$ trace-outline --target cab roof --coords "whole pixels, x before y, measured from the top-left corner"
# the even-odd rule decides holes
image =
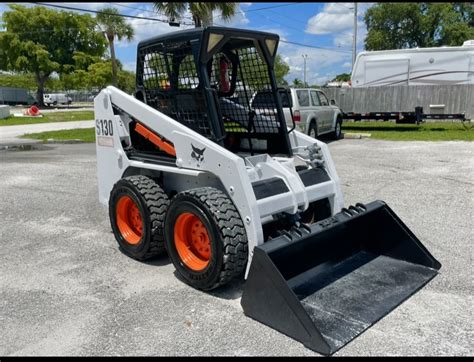
[[[243,29],[212,26],[207,27],[202,27],[183,30],[167,33],[144,40],[138,43],[138,48],[149,46],[158,43],[166,41],[180,41],[198,40],[202,41],[204,37],[207,37],[209,33],[215,33],[233,37],[242,37],[256,39],[262,38],[279,40],[279,36],[277,34],[259,31]]]

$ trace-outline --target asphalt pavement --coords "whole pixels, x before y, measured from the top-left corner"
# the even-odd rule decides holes
[[[32,151],[0,150],[0,355],[192,355],[319,356],[298,342],[264,325],[244,316],[240,304],[243,282],[239,282],[207,294],[191,288],[176,278],[173,267],[166,256],[147,262],[137,262],[120,253],[110,228],[107,211],[98,202],[95,144],[53,144]],[[413,296],[338,352],[338,356],[445,355],[473,355],[473,230],[474,142],[392,142],[367,139],[353,140],[346,139],[329,144],[341,180],[346,205],[378,199],[385,200],[442,264],[440,274]]]

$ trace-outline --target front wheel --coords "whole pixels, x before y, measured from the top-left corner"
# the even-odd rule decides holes
[[[241,275],[245,268],[248,256],[248,246],[246,232],[240,216],[231,200],[221,191],[211,187],[204,187],[179,193],[172,199],[166,216],[165,227],[165,238],[167,251],[178,273],[188,285],[203,290],[211,290],[225,284]]]

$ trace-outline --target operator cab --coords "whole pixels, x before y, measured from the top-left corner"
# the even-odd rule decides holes
[[[267,153],[276,156],[292,156],[291,147],[273,70],[279,37],[270,33],[218,27],[208,27],[176,32],[146,40],[138,44],[137,61],[136,98],[183,124],[211,140],[242,156]],[[253,95],[263,91],[267,94],[265,98],[266,104],[252,103]],[[142,148],[153,147],[132,134],[132,143],[137,144],[141,143]],[[275,110],[269,114],[268,109]]]

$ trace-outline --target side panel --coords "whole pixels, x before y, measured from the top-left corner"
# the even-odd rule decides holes
[[[121,123],[120,116],[113,115],[112,103],[173,143],[176,149],[176,163],[178,172],[193,172],[206,171],[215,175],[221,180],[226,192],[233,201],[243,220],[249,243],[249,262],[253,254],[254,247],[264,242],[263,232],[256,200],[243,159],[185,126],[114,87],[110,86],[95,98],[95,114],[96,120],[108,120],[119,128]],[[114,184],[131,164],[121,148],[119,132],[113,129],[112,134],[105,135],[102,127],[96,138],[100,202],[107,204],[110,191]],[[131,166],[138,167],[135,163]]]
[[[409,81],[409,69],[410,59],[396,59],[392,60],[388,59],[385,60],[372,60],[365,63],[364,81],[366,86],[375,86],[395,84],[402,84]]]

